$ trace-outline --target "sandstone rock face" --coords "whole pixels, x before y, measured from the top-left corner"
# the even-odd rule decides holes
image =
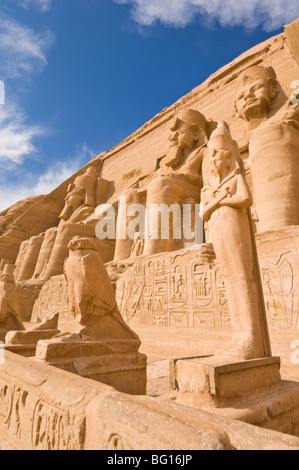
[[[7,352],[6,364],[0,366],[0,448],[14,450],[108,450],[112,451],[125,450],[261,450],[298,450],[299,446],[298,438],[205,412],[168,401],[159,400],[148,397],[132,397],[115,391],[112,387],[77,376],[31,359],[27,359]],[[57,390],[63,390],[64,394],[58,394]]]
[[[245,392],[259,390],[259,384],[272,389],[280,386],[279,359],[271,358],[267,319],[271,330],[298,331],[299,305],[299,105],[294,85],[299,77],[299,19],[281,34],[251,49],[217,72],[190,93],[159,114],[116,147],[96,157],[85,167],[49,195],[27,199],[0,214],[1,338],[7,335],[6,353],[13,362],[10,350],[39,361],[32,384],[29,409],[25,409],[28,392],[20,382],[19,388],[10,391],[10,383],[16,380],[5,367],[0,393],[0,421],[9,401],[14,404],[10,409],[24,412],[26,433],[28,422],[33,423],[34,443],[22,440],[20,419],[15,415],[3,424],[3,430],[8,428],[12,445],[42,448],[54,442],[56,448],[85,448],[95,444],[85,440],[83,414],[88,420],[90,408],[85,402],[74,411],[73,401],[66,398],[65,407],[49,398],[49,389],[37,390],[36,379],[44,371],[64,386],[65,373],[57,368],[76,374],[78,383],[87,379],[107,384],[122,392],[134,395],[146,394],[146,357],[138,352],[141,342],[131,328],[137,328],[147,346],[169,337],[168,355],[175,356],[173,336],[195,338],[199,330],[212,338],[215,331],[233,341],[220,350],[212,345],[210,350],[216,357],[197,364],[182,364],[177,381],[181,401],[193,406],[200,402],[211,370],[220,376],[227,389],[237,395],[240,382]],[[168,425],[173,413],[178,417],[189,413],[177,403],[168,405],[135,398],[131,401],[120,394],[103,401],[103,415],[109,411],[117,424],[98,446],[111,449],[149,448],[144,439],[134,440],[128,430],[128,421],[114,417],[120,402],[125,409],[144,412],[151,424],[157,418],[157,406],[163,415],[160,422]],[[204,439],[210,448],[234,448],[230,435],[222,431],[211,433],[209,421],[203,425]],[[282,409],[297,417],[297,391],[281,390]],[[53,408],[63,423],[68,444],[62,435],[50,428]],[[274,428],[298,435],[298,428],[294,431],[279,414]],[[215,395],[222,396],[220,382],[210,387],[208,401]],[[20,379],[23,359],[17,358],[16,376]],[[200,448],[205,445],[190,433],[190,440]],[[263,397],[261,409],[275,409]],[[232,371],[237,378],[233,383],[225,379]],[[23,331],[23,322],[30,319],[33,324]],[[272,374],[275,380],[268,383],[263,376]],[[109,394],[111,389],[97,385],[104,394]],[[189,435],[180,420],[179,429]],[[195,341],[194,354],[201,348]],[[46,431],[39,429],[45,419]],[[169,447],[169,442],[161,437],[161,442]],[[194,398],[193,382],[198,385]],[[152,337],[143,333],[148,327]],[[154,436],[151,445],[158,445]],[[15,266],[15,281],[11,276]],[[252,417],[258,408],[252,407]],[[187,438],[182,445],[188,448]]]
[[[32,276],[45,282],[62,273],[64,260],[68,254],[67,246],[73,236],[93,236],[97,218],[90,212],[92,207],[99,202],[110,202],[115,208],[119,196],[126,196],[127,203],[142,204],[147,207],[154,203],[177,204],[181,207],[185,202],[193,204],[200,202],[202,163],[207,142],[217,123],[224,119],[230,127],[232,136],[241,150],[241,157],[253,198],[253,214],[257,232],[279,230],[290,225],[297,225],[298,177],[297,163],[298,154],[296,110],[288,105],[293,91],[291,85],[298,75],[299,67],[296,58],[296,47],[294,39],[299,26],[295,23],[286,28],[286,32],[257,46],[220,70],[188,95],[161,113],[117,147],[99,156],[81,172],[75,175],[59,190],[61,194],[59,215],[63,223],[57,228],[58,222],[46,234]],[[151,256],[162,251],[172,252],[186,247],[184,238],[177,240],[170,236],[168,240],[143,240],[144,233],[138,231],[133,238],[119,239],[116,232],[115,252],[112,244],[103,247],[102,257],[106,262],[114,258],[115,263],[142,256]],[[295,290],[292,286],[293,302],[282,303],[283,315],[295,318],[298,313]],[[266,283],[268,301],[266,305],[269,315],[272,305],[282,304],[273,290],[269,293],[269,284]],[[30,238],[20,248],[15,276],[18,276],[27,250],[24,246]],[[124,216],[119,212],[118,216],[122,224],[129,226],[134,216]],[[289,271],[294,278],[296,269],[292,258]],[[32,210],[22,215],[22,220],[30,220]],[[153,303],[148,317],[155,318]],[[205,226],[205,236],[209,242],[209,228]],[[214,313],[207,323],[214,324]],[[167,319],[174,317],[168,310]],[[140,318],[139,325],[145,321]]]
[[[2,236],[17,219],[25,212],[37,202],[41,200],[43,196],[34,196],[26,199],[15,204],[9,208],[5,210],[0,213],[0,235]]]
[[[59,317],[61,321],[71,321],[75,319],[74,315],[71,310],[70,302],[67,283],[64,274],[59,276],[55,276],[45,283],[42,288],[39,296],[34,305],[32,313],[31,320],[34,323],[45,320],[43,319],[55,312],[59,312]]]

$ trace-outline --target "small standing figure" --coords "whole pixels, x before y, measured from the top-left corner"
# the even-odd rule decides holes
[[[227,123],[221,122],[212,135],[208,145],[209,150],[204,173],[204,185],[202,193],[203,220],[209,223],[211,239],[226,287],[233,331],[233,340],[227,351],[219,351],[219,355],[231,356],[239,360],[246,360],[264,357],[266,349],[264,344],[263,329],[260,313],[259,287],[255,268],[254,247],[250,225],[248,208],[252,206],[252,198],[245,179],[242,175],[238,161],[239,151],[236,143],[232,139]]]
[[[5,337],[8,332],[12,330],[16,331],[25,330],[21,319],[21,312],[18,291],[15,281],[13,272],[16,266],[7,264],[4,268],[3,272],[0,276],[0,340],[4,341]]]
[[[144,248],[144,234],[139,232],[137,232],[134,237],[134,241],[131,253],[132,258],[133,257],[137,257],[142,256]]]

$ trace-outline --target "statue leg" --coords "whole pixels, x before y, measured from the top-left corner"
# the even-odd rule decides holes
[[[264,348],[262,339],[261,326],[259,316],[259,305],[257,285],[254,272],[251,235],[250,236],[249,222],[246,213],[237,209],[225,207],[215,212],[212,217],[210,223],[211,234],[216,255],[225,284],[227,293],[233,331],[232,343],[227,349],[227,351],[219,351],[219,356],[228,355],[237,359],[247,360],[264,356]]]
[[[127,191],[121,195],[122,201],[118,209],[118,216],[116,234],[116,244],[114,260],[116,261],[129,259],[132,253],[133,246],[134,242],[134,238],[128,236],[127,229],[128,225],[130,221],[137,217],[137,214],[131,217],[127,217],[127,211],[130,206],[136,204],[141,204],[141,197],[137,189],[132,189]],[[125,238],[120,238],[120,229],[124,229],[122,228],[126,227],[126,234]]]

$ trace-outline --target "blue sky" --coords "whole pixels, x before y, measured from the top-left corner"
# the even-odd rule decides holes
[[[116,145],[159,112],[193,89],[221,67],[249,48],[282,31],[282,27],[299,16],[298,0],[179,0],[0,0],[0,80],[5,83],[6,95],[5,105],[0,104],[0,210],[27,196],[47,193],[84,165],[94,156]]]

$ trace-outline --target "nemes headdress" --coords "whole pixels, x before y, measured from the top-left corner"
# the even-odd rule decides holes
[[[237,85],[241,85],[259,79],[272,80],[274,83],[277,79],[276,73],[272,67],[254,66],[253,67],[249,67],[249,68],[242,72],[237,81]]]

